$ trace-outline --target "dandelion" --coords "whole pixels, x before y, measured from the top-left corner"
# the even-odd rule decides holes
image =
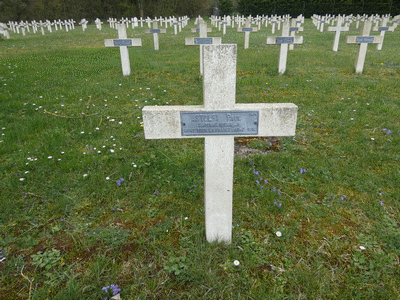
[[[238,260],[234,260],[233,264],[235,265],[233,266],[239,266],[240,264],[240,263]]]
[[[276,234],[277,237],[281,237],[282,235],[283,234],[279,231],[277,231]]]

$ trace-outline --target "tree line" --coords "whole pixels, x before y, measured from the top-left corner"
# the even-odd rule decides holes
[[[231,14],[250,15],[269,15],[274,14],[281,15],[288,14],[295,16],[302,14],[307,18],[314,14],[389,14],[395,15],[400,14],[400,4],[398,0],[378,0],[379,2],[368,0],[255,0],[0,0],[0,21],[5,22],[12,20],[17,21],[21,20],[70,19],[79,20],[83,18],[90,20],[97,18],[104,19],[111,17],[119,18],[124,17],[138,17],[181,16],[186,15],[190,17],[200,16],[208,16],[212,14],[225,15]]]

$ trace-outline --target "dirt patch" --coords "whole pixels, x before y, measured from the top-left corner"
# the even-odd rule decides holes
[[[243,137],[245,138],[239,137],[241,138],[235,138],[235,142],[234,151],[235,155],[241,157],[241,158],[246,157],[252,155],[268,155],[268,153],[273,152],[281,151],[281,143],[280,138],[276,137],[263,137],[251,138]]]

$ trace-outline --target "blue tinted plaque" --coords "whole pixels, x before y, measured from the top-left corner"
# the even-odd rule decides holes
[[[181,132],[182,136],[193,136],[216,135],[258,135],[258,127],[259,111],[226,111],[204,112],[198,112],[181,112]]]
[[[381,31],[388,31],[389,29],[389,27],[379,27],[378,30]]]
[[[290,32],[294,31],[298,31],[298,27],[290,27],[289,30]]]
[[[374,37],[356,37],[356,43],[373,43],[374,41]]]
[[[160,29],[152,29],[151,28],[150,33],[160,33],[161,32]]]
[[[253,30],[253,28],[242,28],[242,32],[247,32],[245,31],[252,32]]]
[[[208,44],[212,44],[212,38],[196,38],[194,39],[195,45]]]
[[[132,41],[129,39],[122,39],[120,40],[113,40],[114,44],[114,46],[132,46]]]
[[[289,44],[294,43],[294,37],[276,37],[276,44]]]

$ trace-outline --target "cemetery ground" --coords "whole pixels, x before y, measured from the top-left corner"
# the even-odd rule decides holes
[[[249,48],[244,51],[244,37],[229,27],[221,43],[238,43],[237,88],[236,103],[293,103],[299,106],[296,137],[259,139],[237,138],[236,142],[242,151],[234,157],[233,234],[231,244],[207,243],[205,238],[203,139],[159,140],[144,140],[141,109],[146,105],[202,105],[202,79],[199,75],[199,48],[184,46],[184,38],[192,35],[193,20],[176,36],[171,27],[160,38],[160,50],[154,52],[152,36],[144,34],[144,28],[127,29],[128,38],[142,38],[143,47],[130,47],[131,76],[122,76],[119,49],[104,47],[104,38],[117,38],[117,31],[105,26],[99,31],[91,24],[84,33],[78,26],[75,30],[23,36],[11,35],[12,39],[0,41],[0,299],[102,299],[107,296],[104,286],[118,285],[122,299],[363,299],[398,299],[400,283],[400,203],[400,99],[400,30],[386,34],[382,51],[369,44],[363,74],[356,76],[354,68],[357,46],[345,43],[345,36],[359,34],[353,23],[349,32],[342,32],[338,53],[332,51],[334,33],[318,32],[309,18],[304,25],[304,42],[288,52],[286,74],[278,75],[279,46],[265,46],[266,37],[271,35],[271,26],[251,34]],[[214,27],[209,36],[223,36]]]

